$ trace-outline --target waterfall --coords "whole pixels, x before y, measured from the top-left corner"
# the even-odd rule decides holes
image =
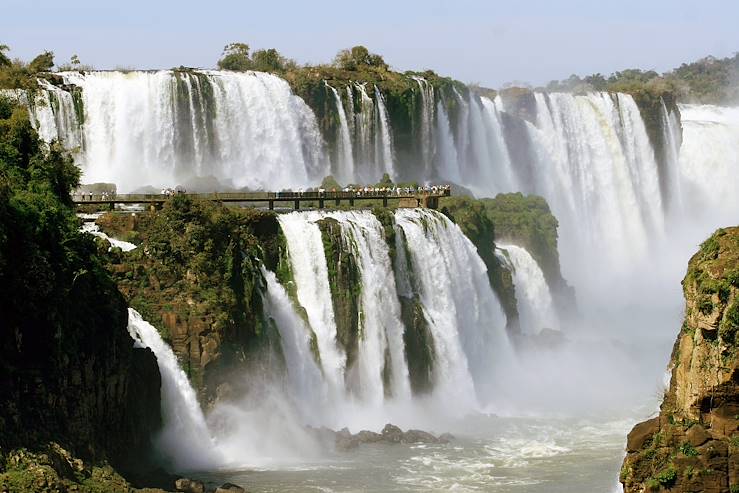
[[[490,287],[486,268],[473,245],[462,233],[458,226],[439,213],[422,209],[398,209],[395,214],[396,223],[402,229],[407,242],[414,278],[417,282],[425,317],[433,337],[435,348],[434,375],[434,393],[444,396],[445,402],[452,403],[454,408],[463,412],[478,408],[478,395],[486,399],[492,395],[496,373],[490,366],[497,364],[508,365],[512,359],[512,352],[505,331],[506,320],[499,302]]]
[[[480,97],[482,107],[483,121],[485,126],[489,155],[487,161],[487,166],[492,168],[494,174],[492,186],[496,192],[503,192],[516,191],[520,189],[515,174],[503,133],[499,104],[492,100],[486,97]]]
[[[515,245],[498,243],[495,254],[512,272],[522,332],[526,334],[536,334],[544,328],[559,329],[558,319],[554,305],[552,295],[543,273],[537,262],[525,248]]]
[[[650,238],[658,238],[662,230],[660,197],[657,165],[638,109],[630,96],[595,93],[585,95],[535,93],[536,124],[526,124],[536,159],[534,166],[534,183],[523,191],[544,195],[560,222],[565,266],[579,266],[583,248],[595,249],[608,259],[614,271],[624,270],[635,257],[645,258]],[[589,273],[573,272],[574,278]]]
[[[735,223],[739,209],[739,133],[739,107],[723,107],[708,105],[679,105],[682,121],[683,137],[680,149],[680,180],[685,211],[694,221],[705,224],[704,228]]]
[[[413,76],[412,79],[416,81],[420,90],[421,104],[420,139],[419,137],[420,151],[424,167],[424,176],[427,180],[432,174],[432,160],[434,153],[434,141],[432,132],[432,128],[434,120],[435,99],[433,86],[425,79],[421,77]]]
[[[661,100],[661,122],[663,134],[662,138],[664,147],[663,152],[667,186],[666,211],[673,214],[682,210],[679,172],[679,165],[680,147],[682,139],[680,122],[678,116],[673,112],[668,110],[663,100]]]
[[[85,182],[115,182],[121,191],[131,191],[147,184],[157,188],[191,182],[197,188],[199,178],[217,179],[223,186],[274,189],[312,185],[314,181],[328,174],[322,149],[322,140],[313,113],[303,101],[292,93],[287,82],[273,75],[255,72],[178,71],[114,72],[60,73],[67,83],[81,88],[85,119],[81,127],[84,150],[78,157]],[[56,130],[66,132],[63,140],[77,141],[70,129],[80,126],[56,124]]]
[[[286,239],[288,253],[297,290],[298,301],[306,311],[309,323],[315,333],[323,372],[333,392],[338,393],[344,390],[344,371],[347,357],[337,343],[337,330],[329,283],[328,271],[321,232],[315,221],[323,217],[321,212],[295,212],[277,216]]]
[[[179,471],[213,467],[218,462],[218,456],[195,392],[183,370],[179,367],[177,359],[169,345],[165,343],[155,328],[143,319],[136,310],[129,308],[128,330],[135,344],[151,349],[156,357],[162,381],[161,394],[161,401],[163,428],[156,441],[157,449],[171,461],[172,468]]]
[[[375,158],[375,137],[374,133],[375,129],[375,114],[374,101],[369,96],[366,91],[365,84],[355,83],[355,86],[359,92],[360,98],[359,102],[360,106],[360,111],[355,114],[355,121],[356,135],[355,140],[356,144],[355,148],[357,152],[358,169],[355,178],[365,183],[369,183],[377,179],[379,170]]]
[[[374,87],[375,95],[375,99],[377,106],[377,114],[380,132],[376,136],[376,156],[381,156],[382,160],[382,170],[389,175],[391,179],[395,179],[396,175],[394,167],[394,161],[392,135],[389,118],[386,110],[384,97],[377,87]]]
[[[333,213],[327,215],[339,221],[348,244],[352,246],[361,274],[362,291],[361,300],[360,339],[358,357],[359,375],[363,400],[370,406],[379,407],[387,394],[402,400],[410,399],[410,388],[407,365],[403,349],[403,326],[400,316],[400,306],[393,276],[393,269],[382,225],[373,214],[367,211],[357,212]],[[386,390],[383,380],[383,372],[390,370],[390,388]],[[386,352],[390,357],[386,363]]]
[[[341,98],[337,90],[327,83],[326,86],[332,91],[336,105],[339,118],[340,128],[337,140],[337,155],[336,178],[343,183],[348,183],[353,179],[355,172],[351,136],[348,123],[347,118]]]
[[[286,361],[288,378],[290,385],[290,393],[299,404],[298,409],[302,414],[304,422],[311,425],[321,424],[320,407],[328,398],[327,390],[321,371],[311,350],[311,330],[296,312],[290,299],[285,289],[277,280],[275,274],[262,267],[262,273],[265,278],[267,286],[265,309],[269,317],[274,320],[279,332],[283,351]]]
[[[435,137],[437,144],[436,149],[437,153],[436,158],[436,166],[437,172],[440,178],[457,183],[462,183],[460,171],[457,151],[455,147],[448,115],[444,105],[440,99],[437,103],[436,135]]]
[[[104,239],[110,243],[112,249],[114,247],[120,248],[124,252],[128,252],[138,247],[135,244],[109,237],[109,236],[101,231],[95,221],[100,214],[88,215],[90,216],[82,215],[78,215],[85,219],[91,219],[84,222],[81,229],[83,231]]]

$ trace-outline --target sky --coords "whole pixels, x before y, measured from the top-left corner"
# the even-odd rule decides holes
[[[497,88],[509,83],[528,83],[535,86],[574,74],[610,73],[627,68],[653,69],[661,72],[708,55],[726,57],[739,50],[739,0],[504,0],[389,0],[357,1],[203,0],[193,1],[123,0],[0,0],[0,43],[11,46],[10,56],[28,60],[44,50],[55,51],[57,63],[65,62],[76,53],[82,62],[100,69],[131,68],[214,67],[226,43],[245,42],[254,49],[275,47],[284,55],[301,63],[329,63],[340,49],[362,44],[379,54],[396,70],[432,70],[462,81]]]

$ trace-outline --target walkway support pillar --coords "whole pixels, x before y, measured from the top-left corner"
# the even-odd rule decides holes
[[[295,199],[294,202],[294,210],[299,210],[300,206],[300,201],[299,199]]]

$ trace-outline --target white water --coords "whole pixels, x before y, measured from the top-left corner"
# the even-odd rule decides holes
[[[512,271],[522,334],[536,334],[545,328],[559,330],[559,323],[551,292],[543,273],[537,262],[525,248],[515,245],[498,243],[496,254]]]
[[[317,413],[328,398],[328,391],[319,367],[310,349],[311,330],[296,312],[284,288],[277,280],[275,274],[262,267],[262,273],[266,279],[267,287],[265,308],[268,315],[274,320],[280,334],[283,352],[286,359],[288,377],[290,384],[291,395],[301,404],[298,409],[305,424],[316,426],[323,423]]]
[[[279,222],[285,236],[293,275],[296,285],[298,301],[306,311],[311,328],[316,334],[323,373],[334,395],[338,395],[344,388],[344,372],[346,364],[346,356],[338,344],[336,338],[337,331],[333,306],[330,291],[328,272],[321,233],[316,221],[323,216],[320,212],[296,212],[278,216]]]
[[[377,115],[379,126],[379,131],[376,140],[376,155],[382,158],[382,170],[389,175],[391,179],[395,179],[396,175],[394,167],[394,157],[392,135],[392,130],[390,126],[390,120],[385,105],[384,96],[375,85],[375,99],[377,106]]]
[[[361,275],[361,304],[360,335],[358,358],[359,381],[360,387],[359,394],[365,406],[372,408],[382,408],[386,393],[397,401],[407,401],[411,398],[408,370],[404,352],[403,332],[404,328],[400,316],[400,307],[393,277],[393,271],[388,247],[384,238],[383,227],[374,215],[366,210],[358,212],[332,213],[328,216],[340,221],[343,234],[352,247]],[[386,389],[382,378],[387,364],[391,373],[390,388]],[[386,352],[391,357],[386,362]]]
[[[170,346],[164,342],[156,329],[142,318],[138,312],[129,307],[128,330],[135,343],[152,350],[157,360],[161,376],[161,405],[163,428],[156,440],[157,449],[163,454],[174,469],[180,471],[213,467],[219,460],[216,445],[212,439],[194,391],[184,371],[179,367],[177,359]]]
[[[418,85],[421,98],[421,119],[419,129],[419,138],[420,152],[424,169],[424,176],[429,177],[433,174],[432,165],[432,158],[434,154],[434,142],[432,130],[435,117],[434,113],[435,105],[434,87],[421,77],[413,76],[412,78]]]
[[[93,219],[90,221],[85,221],[81,229],[83,231],[104,239],[109,242],[111,246],[110,248],[116,247],[125,252],[128,252],[138,247],[135,244],[109,237],[108,235],[100,231],[99,227],[94,220],[100,215],[90,215],[89,217],[85,217],[85,215],[79,215],[85,219]]]
[[[156,72],[89,72],[84,75],[73,72],[61,74],[67,81],[82,88],[85,118],[83,127],[84,151],[78,159],[83,169],[84,182],[115,182],[121,191],[130,191],[147,184],[158,188],[191,182],[200,177],[218,179],[223,186],[278,189],[311,184],[329,173],[323,156],[321,139],[313,113],[301,99],[293,95],[286,81],[272,75],[255,72],[244,73],[205,71],[187,72],[160,71]]]
[[[687,215],[699,223],[708,221],[710,225],[723,225],[736,224],[739,211],[739,125],[739,107],[721,107],[709,105],[680,105],[683,133],[682,145],[680,149],[680,175],[682,191],[682,197]]]
[[[410,254],[414,277],[417,281],[425,317],[433,337],[435,348],[434,374],[434,393],[442,397],[451,411],[461,415],[479,408],[481,402],[487,404],[499,398],[496,378],[502,375],[494,370],[512,369],[512,350],[505,332],[506,319],[498,300],[491,290],[484,265],[471,242],[462,234],[458,226],[439,213],[420,209],[398,209],[395,214],[397,224],[403,230]]]
[[[355,173],[353,153],[351,136],[346,114],[340,95],[336,89],[326,83],[326,85],[332,92],[339,117],[340,129],[337,141],[337,154],[338,162],[336,167],[335,176],[341,183],[349,183],[353,178]]]

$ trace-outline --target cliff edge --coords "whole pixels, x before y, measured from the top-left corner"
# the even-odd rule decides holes
[[[626,455],[620,477],[625,493],[651,491],[739,493],[739,317],[739,227],[717,230],[690,260],[687,274],[682,283],[686,302],[685,319],[674,346],[670,364],[672,377],[657,417],[636,425],[628,435]]]

